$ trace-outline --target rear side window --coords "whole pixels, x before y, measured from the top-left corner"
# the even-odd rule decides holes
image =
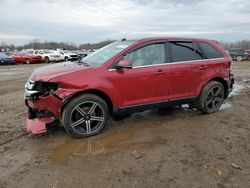
[[[223,57],[221,53],[219,51],[209,44],[204,42],[199,42],[199,44],[203,50],[203,51],[208,59],[218,58],[222,58]]]
[[[195,45],[191,42],[184,42],[176,41],[172,41],[171,40],[170,45],[172,56],[172,58],[173,62],[188,61],[196,60],[200,60],[203,59],[202,56],[201,52],[200,52],[197,50]]]

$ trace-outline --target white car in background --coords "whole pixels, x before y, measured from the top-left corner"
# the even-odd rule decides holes
[[[35,50],[34,49],[33,54],[42,56],[42,57],[46,64],[47,63],[52,62],[56,62],[63,61],[64,60],[64,56],[63,56],[60,54],[56,54],[54,51],[50,50]]]
[[[67,61],[71,60],[70,61],[78,60],[79,58],[78,54],[71,52],[67,50],[61,50],[58,52],[64,56],[64,60]]]

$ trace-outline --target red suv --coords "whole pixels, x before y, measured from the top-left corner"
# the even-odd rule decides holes
[[[218,44],[218,42],[204,39],[186,38],[150,38],[139,40],[128,40],[124,39],[113,43],[102,48],[78,62],[69,62],[51,65],[39,68],[34,71],[30,77],[26,85],[25,98],[25,102],[28,108],[28,116],[26,120],[26,127],[28,131],[34,134],[47,132],[47,127],[58,123],[64,127],[68,133],[75,137],[83,137],[93,135],[99,133],[107,123],[110,116],[114,118],[133,113],[155,108],[159,108],[184,104],[191,104],[204,113],[212,113],[218,110],[223,102],[227,97],[232,88],[234,81],[233,75],[231,71],[231,57]]]

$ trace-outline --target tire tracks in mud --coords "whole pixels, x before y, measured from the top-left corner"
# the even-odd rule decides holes
[[[10,139],[3,142],[0,142],[0,147],[5,145],[11,142],[21,138],[29,134],[27,133],[25,133],[25,132],[15,137]]]

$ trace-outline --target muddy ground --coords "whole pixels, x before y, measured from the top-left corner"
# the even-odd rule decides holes
[[[63,128],[54,128],[49,134],[41,136],[27,135],[24,128],[26,109],[22,99],[25,82],[34,68],[45,65],[28,65],[0,66],[0,174],[0,187],[115,187],[227,187],[250,187],[250,86],[250,62],[234,63],[233,68],[236,78],[236,92],[229,98],[227,102],[219,112],[208,115],[204,115],[197,111],[179,107],[172,112],[167,113],[156,111],[150,111],[136,114],[131,117],[118,122],[110,121],[104,132],[100,135],[84,139],[74,139],[67,135]],[[136,159],[132,152],[136,151],[140,158]]]

